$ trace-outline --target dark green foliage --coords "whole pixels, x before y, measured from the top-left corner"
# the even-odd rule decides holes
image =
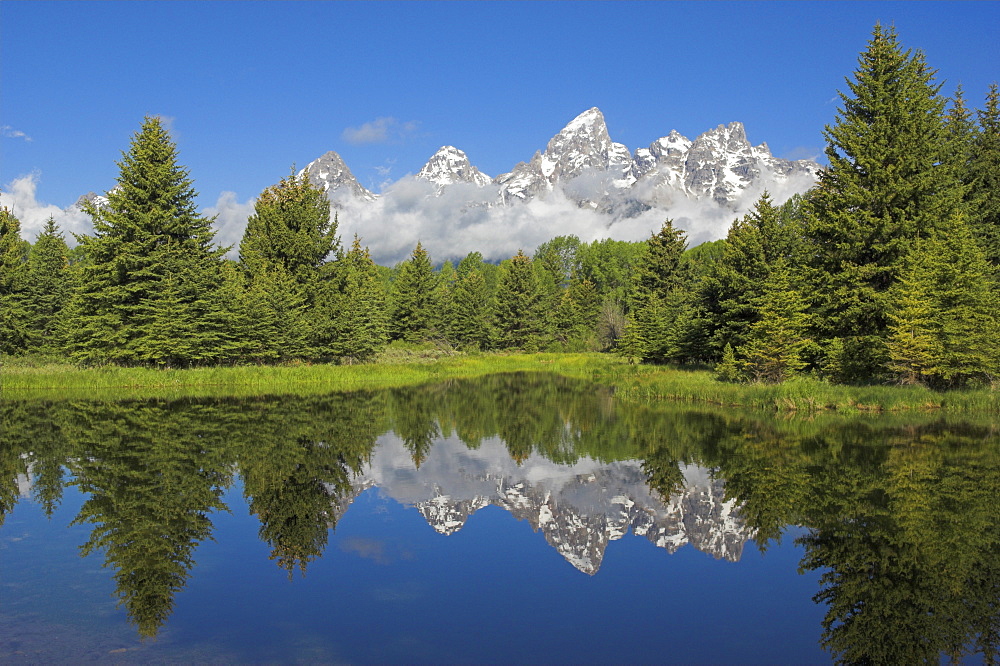
[[[450,319],[448,325],[449,338],[461,347],[484,349],[489,345],[492,336],[493,304],[484,273],[486,266],[477,252],[461,261],[456,273],[457,277],[451,296]]]
[[[438,277],[434,272],[429,256],[419,241],[409,260],[401,265],[392,286],[390,313],[390,338],[414,342],[424,341],[434,336],[437,332],[435,326],[438,316],[436,299],[438,282]]]
[[[122,364],[191,365],[216,361],[222,332],[217,329],[214,293],[219,286],[221,249],[214,246],[210,219],[199,216],[195,208],[195,192],[185,170],[176,162],[176,148],[158,119],[147,117],[122,158],[117,186],[108,193],[107,207],[89,203],[84,207],[94,220],[94,235],[81,237],[86,257],[73,311],[73,357],[88,363],[113,362]]]
[[[993,82],[987,95],[985,107],[978,112],[979,128],[974,137],[972,155],[969,166],[970,201],[969,220],[972,230],[993,268],[994,275],[1000,278],[1000,94],[997,84]]]
[[[545,330],[544,319],[548,315],[544,309],[546,301],[538,283],[537,274],[533,267],[531,259],[520,250],[517,255],[501,265],[499,282],[496,298],[495,314],[496,330],[496,346],[507,349],[538,350]]]
[[[20,236],[20,222],[9,209],[3,206],[0,210],[0,353],[18,353],[26,346],[29,335],[26,324],[26,313],[24,309],[24,301],[27,277],[27,268],[25,264],[29,246]]]
[[[1000,373],[1000,357],[995,344],[1000,335],[997,317],[999,302],[995,285],[989,278],[989,264],[961,218],[956,218],[942,234],[923,241],[915,246],[901,280],[892,290],[891,333],[888,344],[894,374],[904,383],[926,383],[941,388],[966,385],[976,381],[988,381]]]
[[[327,314],[335,329],[330,350],[332,356],[367,361],[384,348],[388,341],[388,327],[385,290],[367,248],[362,248],[356,236],[351,248],[340,262],[339,271],[342,278],[341,292],[329,301],[335,304],[335,309]]]
[[[820,184],[808,200],[805,255],[811,270],[811,289],[817,300],[819,331],[838,381],[868,381],[884,376],[887,361],[888,291],[895,284],[912,242],[941,228],[961,204],[962,188],[954,168],[948,164],[949,145],[943,119],[945,102],[922,53],[903,52],[894,30],[876,26],[847,93],[840,93],[843,104],[834,122],[824,133],[829,143],[826,153],[831,166],[820,174]]]
[[[72,287],[72,277],[68,261],[68,246],[51,216],[31,249],[26,268],[27,278],[25,307],[29,332],[29,345],[32,350],[48,353],[55,353],[61,345],[60,317],[69,300]]]
[[[324,193],[310,182],[306,173],[297,176],[291,175],[263,191],[255,203],[254,214],[250,216],[239,248],[242,267],[251,275],[280,268],[292,275],[303,286],[311,285],[315,281],[317,271],[329,257],[340,251],[337,220],[330,221],[330,205]]]
[[[687,285],[689,278],[682,265],[681,258],[686,248],[686,236],[684,232],[673,227],[671,220],[666,220],[658,233],[653,234],[646,244],[646,249],[636,264],[634,289],[631,299],[631,315],[626,327],[622,349],[626,354],[651,362],[676,362],[689,360],[690,352],[685,343],[694,320],[693,311],[695,304]]]

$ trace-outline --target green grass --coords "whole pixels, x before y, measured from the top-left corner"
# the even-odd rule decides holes
[[[5,398],[40,398],[99,397],[104,398],[317,393],[376,389],[511,372],[549,372],[613,386],[619,398],[635,402],[678,401],[778,412],[811,412],[874,413],[941,410],[986,414],[1000,414],[1000,393],[990,389],[938,392],[922,387],[870,386],[842,386],[804,377],[778,385],[756,384],[733,384],[717,381],[709,370],[630,364],[615,356],[594,354],[463,354],[434,349],[392,347],[374,363],[350,365],[305,365],[250,366],[174,369],[124,368],[119,367],[81,368],[52,359],[3,358],[0,370],[0,387]]]

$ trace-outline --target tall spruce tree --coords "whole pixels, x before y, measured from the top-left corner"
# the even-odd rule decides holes
[[[146,117],[119,164],[118,184],[107,194],[107,205],[87,203],[83,209],[93,218],[94,235],[81,237],[87,259],[82,271],[80,287],[75,295],[73,357],[85,362],[114,362],[122,364],[185,365],[208,363],[216,360],[222,334],[218,327],[215,293],[220,283],[220,261],[224,250],[215,246],[211,220],[196,213],[196,193],[185,169],[177,163],[176,147],[158,118]]]
[[[333,347],[334,355],[359,360],[369,360],[382,350],[388,342],[388,326],[385,291],[367,247],[362,247],[356,235],[352,246],[340,263],[343,285],[340,297],[336,302],[340,305],[333,319],[337,330]]]
[[[0,353],[13,354],[23,350],[28,339],[24,301],[27,272],[25,260],[30,246],[20,236],[20,222],[9,209],[3,206],[0,210]]]
[[[903,261],[914,241],[942,227],[961,205],[962,189],[955,170],[948,162],[949,147],[943,119],[945,101],[923,54],[903,50],[894,29],[876,25],[846,93],[839,93],[843,103],[832,126],[825,128],[829,168],[821,172],[819,184],[809,199],[805,229],[813,292],[817,297],[819,336],[827,348],[827,367],[837,381],[873,381],[885,376],[889,358],[886,343],[889,334],[888,291],[897,282]]]
[[[391,307],[391,337],[409,342],[419,342],[427,339],[434,334],[434,325],[437,319],[437,305],[436,301],[438,277],[434,272],[429,256],[419,241],[409,260],[401,265],[397,276],[392,286]]]
[[[686,248],[686,233],[675,228],[668,218],[657,233],[653,233],[635,267],[635,287],[630,299],[631,311],[622,346],[624,353],[646,361],[661,362],[684,360],[686,355],[683,343],[693,304],[686,290],[687,274],[683,269],[681,258]]]
[[[537,350],[542,342],[544,309],[545,302],[532,261],[522,250],[516,255],[501,265],[500,279],[497,290],[495,311],[496,323],[496,343],[498,347],[508,349]]]
[[[990,87],[984,108],[978,112],[978,131],[975,135],[970,163],[970,206],[969,219],[972,230],[993,268],[994,276],[1000,281],[1000,92],[995,81]]]
[[[68,248],[62,234],[54,220],[50,217],[32,247],[27,262],[27,278],[25,307],[28,321],[30,349],[53,354],[61,346],[60,333],[60,317],[69,300],[72,280],[68,262]]]

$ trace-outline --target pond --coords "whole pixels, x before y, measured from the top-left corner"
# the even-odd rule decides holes
[[[551,375],[515,374],[377,392],[109,402],[86,400],[0,402],[0,663],[775,663],[996,661],[1000,640],[1000,436],[994,423],[953,422],[938,416],[883,417],[797,416],[786,420],[679,404],[638,405],[619,402],[608,388]]]

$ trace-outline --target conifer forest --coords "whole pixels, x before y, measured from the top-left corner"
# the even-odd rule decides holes
[[[838,112],[824,131],[827,163],[814,188],[779,205],[765,192],[747,215],[733,221],[726,238],[692,247],[669,219],[642,243],[560,236],[494,265],[475,251],[457,262],[437,263],[418,242],[409,259],[393,267],[377,266],[359,238],[340,239],[336,211],[305,175],[290,174],[260,194],[237,249],[217,245],[210,219],[196,211],[194,183],[160,119],[147,116],[122,155],[118,180],[104,202],[86,205],[94,227],[72,247],[52,219],[32,244],[23,240],[15,211],[0,210],[0,355],[55,355],[85,365],[170,367],[301,362],[354,362],[372,359],[389,344],[431,344],[454,350],[605,351],[647,362],[709,366],[725,381],[777,383],[804,374],[846,384],[920,384],[939,389],[994,385],[1000,373],[1000,92],[994,83],[979,102],[968,102],[960,87],[948,98],[922,52],[904,49],[894,29],[877,25],[839,97]]]

